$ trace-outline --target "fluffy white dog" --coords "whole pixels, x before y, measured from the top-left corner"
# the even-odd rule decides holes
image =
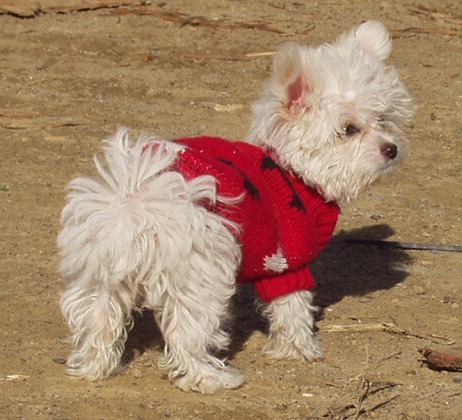
[[[74,348],[68,361],[69,373],[78,377],[96,380],[107,377],[118,366],[132,321],[132,311],[147,307],[153,311],[165,341],[165,351],[161,363],[177,387],[209,394],[244,383],[244,376],[216,355],[228,347],[229,338],[223,324],[231,317],[230,303],[238,282],[252,282],[265,305],[264,313],[269,321],[269,335],[266,353],[275,358],[295,358],[310,361],[324,356],[313,332],[315,308],[312,303],[315,281],[307,265],[325,246],[332,235],[339,211],[338,202],[351,200],[368,186],[389,172],[402,155],[402,128],[411,116],[409,96],[394,69],[383,62],[391,52],[391,37],[380,22],[369,21],[341,36],[333,43],[311,48],[291,43],[284,46],[275,57],[273,72],[260,100],[255,104],[249,144],[208,137],[165,141],[142,137],[132,146],[126,130],[119,131],[105,146],[105,166],[95,158],[99,179],[80,177],[71,182],[58,241],[62,259],[60,269],[66,288],[61,300],[61,308],[72,332]]]

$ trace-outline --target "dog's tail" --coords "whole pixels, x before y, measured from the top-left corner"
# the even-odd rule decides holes
[[[63,228],[58,237],[58,246],[61,252],[61,261],[60,270],[64,279],[78,279],[85,284],[92,282],[118,282],[132,273],[146,270],[150,267],[143,267],[143,262],[151,260],[145,256],[153,251],[154,242],[151,238],[162,231],[162,221],[172,210],[172,205],[190,205],[203,200],[216,201],[215,179],[210,176],[204,176],[188,182],[177,172],[170,170],[184,147],[173,142],[154,140],[148,137],[141,137],[136,144],[131,146],[126,128],[118,131],[114,137],[106,141],[107,145],[104,149],[106,165],[102,165],[95,156],[95,162],[99,175],[98,179],[80,177],[73,180],[69,186],[71,190],[67,198],[67,204],[63,211],[61,220]]]

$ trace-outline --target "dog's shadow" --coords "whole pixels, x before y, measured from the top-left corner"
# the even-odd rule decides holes
[[[380,224],[361,228],[346,232],[342,231],[335,235],[329,245],[319,257],[311,265],[313,274],[319,283],[316,292],[316,304],[322,308],[327,307],[340,301],[346,296],[363,296],[373,291],[390,289],[399,283],[403,282],[408,275],[406,268],[412,261],[411,255],[402,249],[371,244],[359,244],[348,241],[356,239],[363,239],[377,241],[385,240],[394,234],[393,228],[385,224]]]
[[[346,296],[362,296],[374,291],[388,289],[403,281],[408,275],[405,268],[412,260],[408,253],[401,249],[371,245],[361,245],[347,242],[348,240],[357,239],[384,240],[395,233],[389,225],[381,224],[348,231],[342,231],[335,235],[328,246],[310,266],[317,281],[315,304],[321,308],[319,316],[322,317],[323,309],[340,301]],[[266,322],[256,309],[255,301],[256,297],[252,287],[248,285],[242,285],[239,289],[234,299],[234,321],[230,327],[231,339],[230,349],[226,355],[230,359],[244,348],[245,344],[251,335],[256,331],[266,332],[267,328]],[[154,346],[161,349],[163,345],[162,337],[150,311],[146,311],[135,319],[135,326],[129,335],[123,360],[126,364],[137,355]]]

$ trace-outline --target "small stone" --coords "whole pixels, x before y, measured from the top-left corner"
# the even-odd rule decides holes
[[[414,291],[417,295],[421,295],[425,294],[425,291],[423,287],[419,286],[414,286]]]
[[[451,304],[455,303],[456,298],[451,296],[444,296],[441,301],[443,303],[447,304]]]
[[[140,361],[140,365],[143,367],[151,367],[152,365],[152,360],[148,359]]]

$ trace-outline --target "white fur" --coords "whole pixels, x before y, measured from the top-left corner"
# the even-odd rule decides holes
[[[105,144],[105,165],[95,159],[98,178],[81,177],[72,181],[62,217],[63,228],[58,237],[61,258],[60,271],[66,285],[60,306],[72,332],[73,350],[68,360],[69,374],[94,381],[107,377],[118,367],[128,332],[133,323],[132,310],[151,308],[165,339],[165,352],[160,364],[177,387],[207,394],[240,386],[244,380],[243,375],[214,355],[227,348],[229,338],[223,327],[230,317],[230,301],[235,291],[235,278],[242,258],[240,246],[234,235],[240,227],[207,210],[204,202],[234,205],[240,197],[223,199],[217,195],[216,180],[208,175],[188,181],[173,167],[183,148],[175,143],[142,137],[132,146],[126,130],[121,130]],[[293,44],[285,45],[275,58],[273,74],[266,86],[261,99],[255,104],[250,139],[272,149],[281,163],[323,194],[326,200],[348,201],[389,171],[402,154],[401,129],[410,116],[409,97],[394,69],[384,63],[391,50],[390,36],[379,22],[366,22],[333,42],[314,49]],[[275,299],[263,311],[269,322],[269,340],[265,350],[270,357],[312,360],[321,358],[323,354],[313,332],[315,308],[311,291],[300,291]],[[288,267],[281,251],[264,260],[268,268],[279,273]]]
[[[314,315],[317,311],[316,307],[312,305],[313,295],[310,291],[299,291],[279,298],[270,303],[264,310],[264,314],[268,319],[270,323],[269,336],[268,342],[264,350],[267,355],[273,358],[282,359],[296,359],[305,360],[310,362],[319,359],[323,358],[323,351],[315,336],[313,331],[314,325]]]
[[[214,179],[206,175],[187,182],[179,173],[168,170],[182,150],[172,143],[141,139],[133,148],[129,145],[127,131],[119,131],[106,148],[105,155],[109,170],[104,168],[97,160],[100,181],[79,177],[69,185],[72,189],[62,216],[63,229],[57,238],[62,258],[60,269],[67,286],[61,300],[61,307],[73,334],[74,350],[68,361],[70,374],[93,380],[107,377],[119,364],[127,332],[132,323],[131,310],[141,307],[153,309],[166,342],[163,364],[169,371],[169,376],[180,388],[212,393],[220,389],[238,387],[244,380],[240,374],[209,353],[210,349],[222,350],[228,343],[227,334],[220,328],[228,315],[227,306],[236,289],[234,280],[240,260],[240,249],[229,229],[231,223],[195,204],[205,199],[214,202],[218,199]],[[154,155],[142,149],[151,145]]]
[[[401,137],[401,129],[411,116],[410,99],[395,70],[382,62],[391,48],[391,41],[383,25],[377,22],[367,22],[352,31],[340,37],[337,42],[316,48],[303,47],[293,43],[286,44],[275,57],[274,71],[259,101],[254,104],[254,116],[248,140],[256,144],[262,144],[275,149],[284,166],[299,174],[307,184],[317,188],[328,201],[349,201],[354,198],[368,186],[389,172],[392,166],[402,155],[403,143]],[[301,84],[304,96],[291,107],[288,87],[297,82]],[[381,145],[394,144],[398,147],[398,159],[390,160],[384,157],[380,151]],[[350,122],[362,129],[357,135],[347,138],[344,134],[344,129]]]

